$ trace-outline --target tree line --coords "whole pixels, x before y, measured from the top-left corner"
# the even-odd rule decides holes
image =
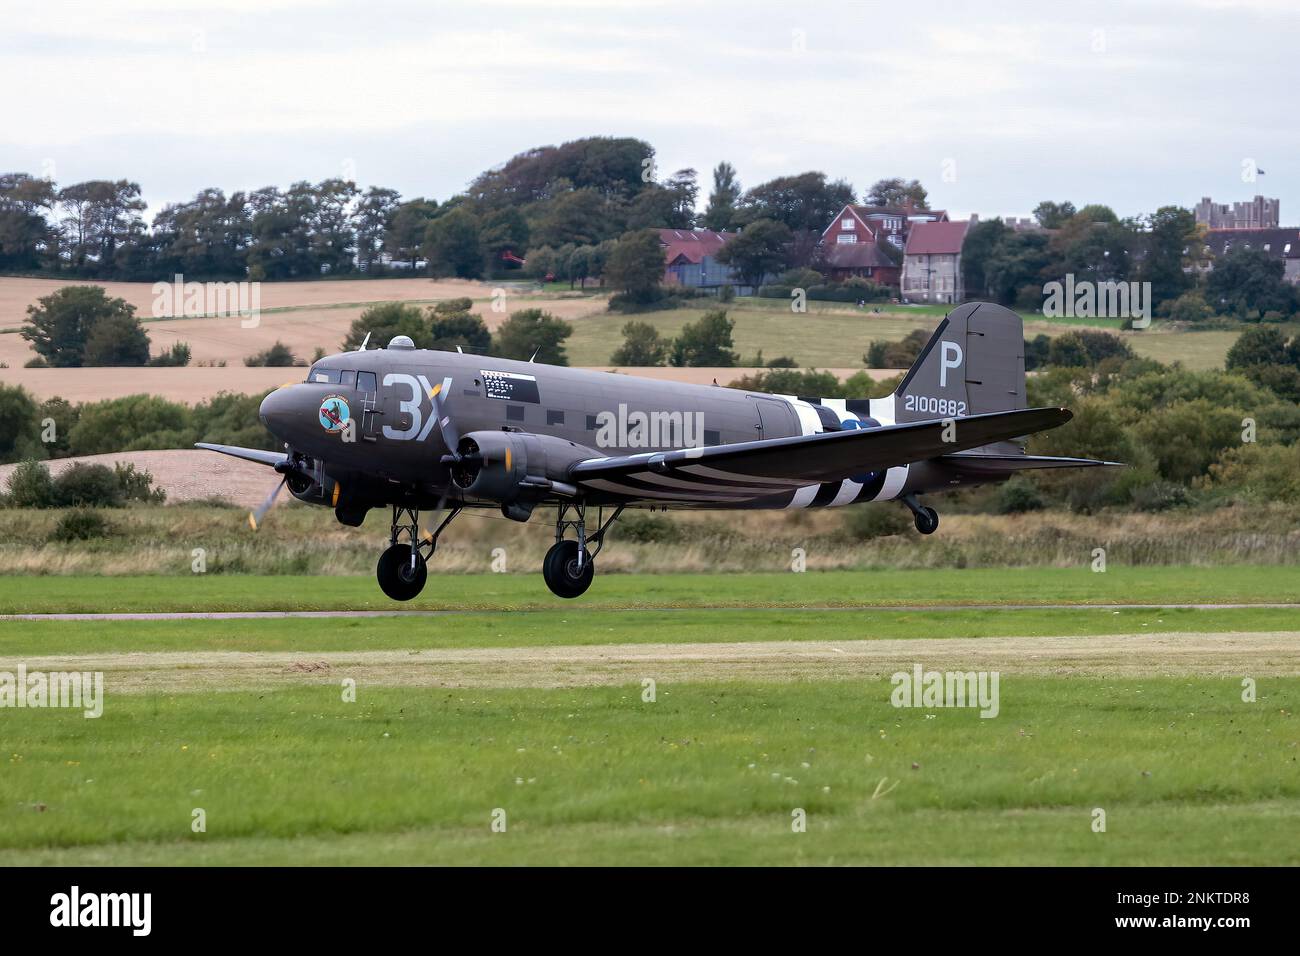
[[[695,169],[659,174],[652,145],[637,138],[592,137],[530,149],[475,177],[464,191],[441,202],[427,197],[403,198],[397,190],[336,178],[229,193],[218,187],[203,188],[192,200],[165,205],[147,224],[140,184],[129,180],[93,180],[64,186],[23,172],[0,174],[0,271],[90,278],[152,281],[178,273],[197,279],[298,279],[345,275],[407,274],[419,268],[432,275],[479,278],[509,275],[532,253],[544,250],[537,270],[576,281],[601,274],[613,240],[643,229],[704,227],[722,232],[768,220],[794,233],[819,233],[842,206],[855,200],[853,185],[815,171],[780,177],[744,190],[730,162],[717,164],[704,212],[696,212],[701,189]],[[862,197],[866,203],[926,205],[926,192],[918,181],[898,178],[877,181]],[[585,250],[571,263],[573,249]]]
[[[1299,303],[1294,286],[1284,280],[1284,264],[1261,249],[1238,244],[1213,263],[1206,244],[1207,227],[1197,224],[1192,212],[1179,206],[1163,206],[1150,215],[1122,218],[1106,205],[1094,204],[1076,208],[1072,202],[1044,201],[1034,211],[1040,230],[1016,230],[996,219],[976,223],[967,232],[962,251],[962,268],[966,298],[990,300],[1030,311],[1043,307],[1045,284],[1072,274],[1077,282],[1149,282],[1154,315],[1193,323],[1218,315],[1244,320],[1281,320],[1296,313]]]

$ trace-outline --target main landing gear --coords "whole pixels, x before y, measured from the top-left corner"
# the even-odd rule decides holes
[[[915,495],[907,495],[901,499],[913,513],[915,526],[918,532],[927,535],[934,533],[939,527],[939,516],[935,509],[921,505]]]
[[[419,533],[419,511],[401,507],[394,505],[390,534],[390,545],[380,556],[376,571],[379,587],[392,600],[406,601],[416,597],[424,587],[427,576],[427,561],[434,553],[439,535],[461,511],[461,507],[453,507],[434,532],[422,538]]]
[[[586,534],[586,506],[582,502],[559,504],[556,523],[556,543],[548,550],[543,563],[543,576],[548,587],[556,595],[563,598],[576,598],[588,589],[594,577],[594,559],[601,549],[606,532],[620,516],[624,506],[618,505],[608,520],[603,520],[603,508],[598,508],[596,522],[598,529],[589,539]],[[570,527],[575,531],[576,539],[567,539],[563,536]],[[568,516],[572,510],[574,517]]]

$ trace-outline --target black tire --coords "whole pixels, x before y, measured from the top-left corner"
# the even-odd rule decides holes
[[[589,587],[594,577],[594,563],[589,554],[583,564],[581,570],[577,568],[578,548],[577,541],[565,540],[553,545],[547,552],[543,566],[543,575],[548,588],[557,596],[568,599],[575,598],[583,594]]]
[[[922,534],[928,535],[933,533],[938,529],[939,523],[939,515],[934,509],[923,505],[920,510],[914,514],[914,521],[916,529]]]
[[[411,545],[402,543],[391,546],[381,554],[377,566],[377,578],[380,588],[389,598],[399,601],[411,600],[421,592],[427,579],[427,566],[423,555],[417,552],[415,569],[411,569]]]

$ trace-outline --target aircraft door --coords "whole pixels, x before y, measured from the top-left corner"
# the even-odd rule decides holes
[[[380,404],[377,375],[370,371],[358,371],[356,383],[357,393],[361,409],[361,434],[362,440],[371,442],[376,441],[381,432],[381,427],[384,417],[384,411]]]
[[[760,423],[756,437],[768,439],[794,436],[802,434],[798,418],[786,401],[768,398],[757,398],[756,402],[760,417]]]

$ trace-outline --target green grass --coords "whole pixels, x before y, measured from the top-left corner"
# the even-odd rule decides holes
[[[915,329],[933,329],[952,306],[926,305],[902,306],[879,304],[880,314],[848,304],[810,301],[807,314],[792,314],[787,300],[740,297],[730,303],[705,302],[697,306],[627,315],[619,313],[598,313],[573,320],[574,332],[565,345],[572,366],[606,365],[623,340],[622,327],[629,321],[648,322],[669,340],[678,334],[685,323],[697,321],[707,311],[723,307],[735,322],[733,339],[742,361],[749,361],[761,349],[766,359],[787,355],[805,367],[839,368],[860,366],[871,340],[899,340]],[[1167,363],[1179,361],[1194,369],[1222,368],[1227,351],[1239,333],[1228,331],[1162,332],[1157,324],[1152,331],[1123,334],[1137,352]],[[1021,312],[1027,338],[1042,333],[1054,336],[1082,327],[1120,331],[1121,319],[1060,317],[1051,319],[1036,313]]]
[[[82,576],[0,577],[0,614],[276,610],[522,609],[676,607],[865,607],[899,605],[1073,604],[1276,603],[1297,601],[1299,572],[1287,566],[1156,566],[1126,567],[1113,565],[1103,574],[1080,568],[1014,568],[930,569],[715,575],[599,575],[587,595],[571,603],[562,602],[547,591],[539,573],[431,575],[422,596],[400,606],[384,597],[373,579],[366,576],[325,576],[193,575],[182,577],[88,577]]]
[[[642,703],[639,686],[546,690],[463,691],[365,688],[351,705],[327,685],[270,692],[111,697],[98,721],[63,711],[9,710],[0,784],[0,864],[171,863],[826,864],[871,863],[1284,865],[1300,863],[1300,775],[1296,771],[1296,678],[1261,681],[1259,703],[1243,704],[1234,679],[1070,680],[1007,676],[1001,683],[1001,716],[985,721],[972,710],[901,710],[890,707],[888,681],[768,685],[747,683],[660,685],[656,703]],[[191,833],[193,809],[206,811],[207,833]],[[1091,832],[1094,807],[1107,812],[1107,832]],[[807,811],[807,833],[791,832],[791,813]],[[507,832],[489,830],[497,808],[506,811]]]
[[[589,610],[570,607],[566,609],[513,612],[505,619],[500,612],[464,612],[442,617],[412,619],[407,617],[227,620],[74,621],[0,622],[0,658],[142,651],[299,651],[305,653],[358,650],[431,649],[573,645],[794,641],[827,642],[850,640],[1058,636],[1117,634],[1255,632],[1295,630],[1300,613],[1292,609],[1160,610],[967,610],[946,612],[850,611],[734,611],[721,609],[663,612],[651,621],[644,610]]]

